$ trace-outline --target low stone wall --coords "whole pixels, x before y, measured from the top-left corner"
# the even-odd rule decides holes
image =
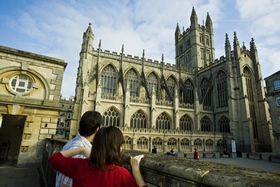
[[[280,182],[280,172],[270,172],[231,165],[209,162],[199,160],[179,158],[172,156],[143,152],[132,150],[123,150],[122,157],[124,167],[131,171],[131,168],[129,162],[130,156],[135,156],[140,154],[144,154],[144,157],[141,162],[141,172],[145,181],[149,187],[160,186],[210,186],[221,187],[230,186],[234,187],[251,186],[279,186]]]
[[[244,168],[239,166],[222,164],[191,159],[178,158],[173,156],[169,156],[161,154],[155,154],[132,150],[123,150],[122,153],[123,167],[124,167],[131,171],[130,162],[130,156],[134,156],[142,154],[145,155],[141,162],[141,167],[140,167],[143,178],[148,187],[163,186],[161,187],[172,186],[210,186],[221,187],[230,186],[234,187],[251,186],[279,186],[280,182],[280,172],[269,172],[260,170]],[[42,162],[43,170],[47,185],[48,186],[54,186],[55,180],[55,171],[49,165],[47,161],[50,155],[60,150],[67,141],[59,140],[47,139]]]

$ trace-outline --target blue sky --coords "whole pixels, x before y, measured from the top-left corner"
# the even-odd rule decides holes
[[[194,5],[200,25],[205,20],[208,11],[213,22],[214,32],[215,57],[218,58],[224,54],[225,34],[228,33],[231,45],[233,48],[233,32],[236,31],[240,46],[244,43],[248,50],[251,38],[254,38],[259,56],[263,78],[267,77],[280,69],[279,59],[280,55],[280,25],[277,21],[280,17],[280,0],[177,0],[105,0],[99,1],[93,0],[16,0],[6,1],[2,0],[0,10],[0,45],[40,54],[65,60],[68,64],[64,74],[62,93],[64,97],[75,96],[75,84],[83,33],[91,22],[94,35],[93,47],[97,49],[100,38],[102,42],[101,49],[120,52],[124,43],[124,53],[141,57],[144,48],[147,59],[160,60],[163,53],[167,63],[175,64],[174,32],[178,22],[181,30],[190,26],[190,18],[192,7]]]

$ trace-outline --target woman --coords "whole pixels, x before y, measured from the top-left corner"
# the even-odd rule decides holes
[[[194,153],[194,159],[199,160],[199,150],[198,152],[196,148],[194,148],[195,152]]]
[[[141,159],[144,155],[141,155],[131,158],[130,163],[131,161],[132,171],[134,178],[132,176],[125,168],[121,167],[121,158],[122,144],[124,140],[122,132],[116,127],[111,126],[101,128],[96,134],[93,141],[91,153],[85,148],[80,148],[59,152],[51,156],[48,161],[51,166],[56,170],[72,178],[73,180],[73,186],[130,186],[145,186],[139,167]],[[71,157],[82,152],[89,159],[69,158]]]

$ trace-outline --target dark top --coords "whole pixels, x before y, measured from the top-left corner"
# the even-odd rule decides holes
[[[153,148],[152,151],[152,153],[157,153],[157,149],[155,148]]]

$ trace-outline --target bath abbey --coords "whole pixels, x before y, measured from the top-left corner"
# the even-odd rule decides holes
[[[173,65],[165,62],[163,55],[161,61],[146,59],[144,49],[141,57],[124,54],[124,45],[120,53],[101,50],[101,40],[97,48],[93,48],[94,35],[90,25],[84,33],[76,82],[75,101],[70,133],[70,137],[77,134],[79,119],[86,110],[97,110],[103,115],[103,126],[117,126],[123,131],[125,139],[124,148],[136,150],[149,151],[155,146],[159,152],[165,152],[171,150],[183,152],[190,152],[195,148],[204,151],[219,151],[225,148],[245,152],[272,151],[273,147],[271,126],[267,100],[265,94],[256,45],[252,38],[249,49],[240,45],[236,33],[234,33],[232,46],[228,34],[225,35],[225,55],[216,59],[215,54],[213,26],[209,13],[207,15],[205,25],[198,24],[198,18],[194,8],[190,17],[190,27],[181,31],[178,23],[175,32],[175,61]]]
[[[155,146],[158,152],[168,152],[171,148],[176,152],[192,152],[196,147],[199,151],[208,152],[219,152],[226,148],[233,152],[271,152],[275,151],[269,107],[258,58],[258,52],[253,38],[247,50],[244,44],[240,46],[236,33],[232,36],[225,35],[225,55],[215,59],[213,23],[208,13],[204,24],[198,24],[198,17],[193,7],[190,18],[190,26],[186,29],[181,30],[178,24],[174,23],[175,35],[175,62],[169,63],[165,62],[163,54],[160,61],[145,58],[145,50],[138,56],[133,56],[125,53],[124,46],[120,47],[120,53],[101,49],[101,40],[99,46],[93,47],[94,35],[90,24],[83,34],[83,38],[77,72],[75,96],[68,100],[62,100],[61,95],[61,89],[63,76],[67,63],[63,60],[6,47],[0,45],[0,142],[2,153],[0,158],[16,160],[18,165],[25,166],[29,164],[35,164],[40,165],[46,140],[60,134],[70,139],[77,135],[81,116],[88,110],[99,111],[103,117],[103,126],[115,126],[121,129],[124,135],[123,149],[139,150],[149,152]],[[276,127],[274,134],[279,134]]]

